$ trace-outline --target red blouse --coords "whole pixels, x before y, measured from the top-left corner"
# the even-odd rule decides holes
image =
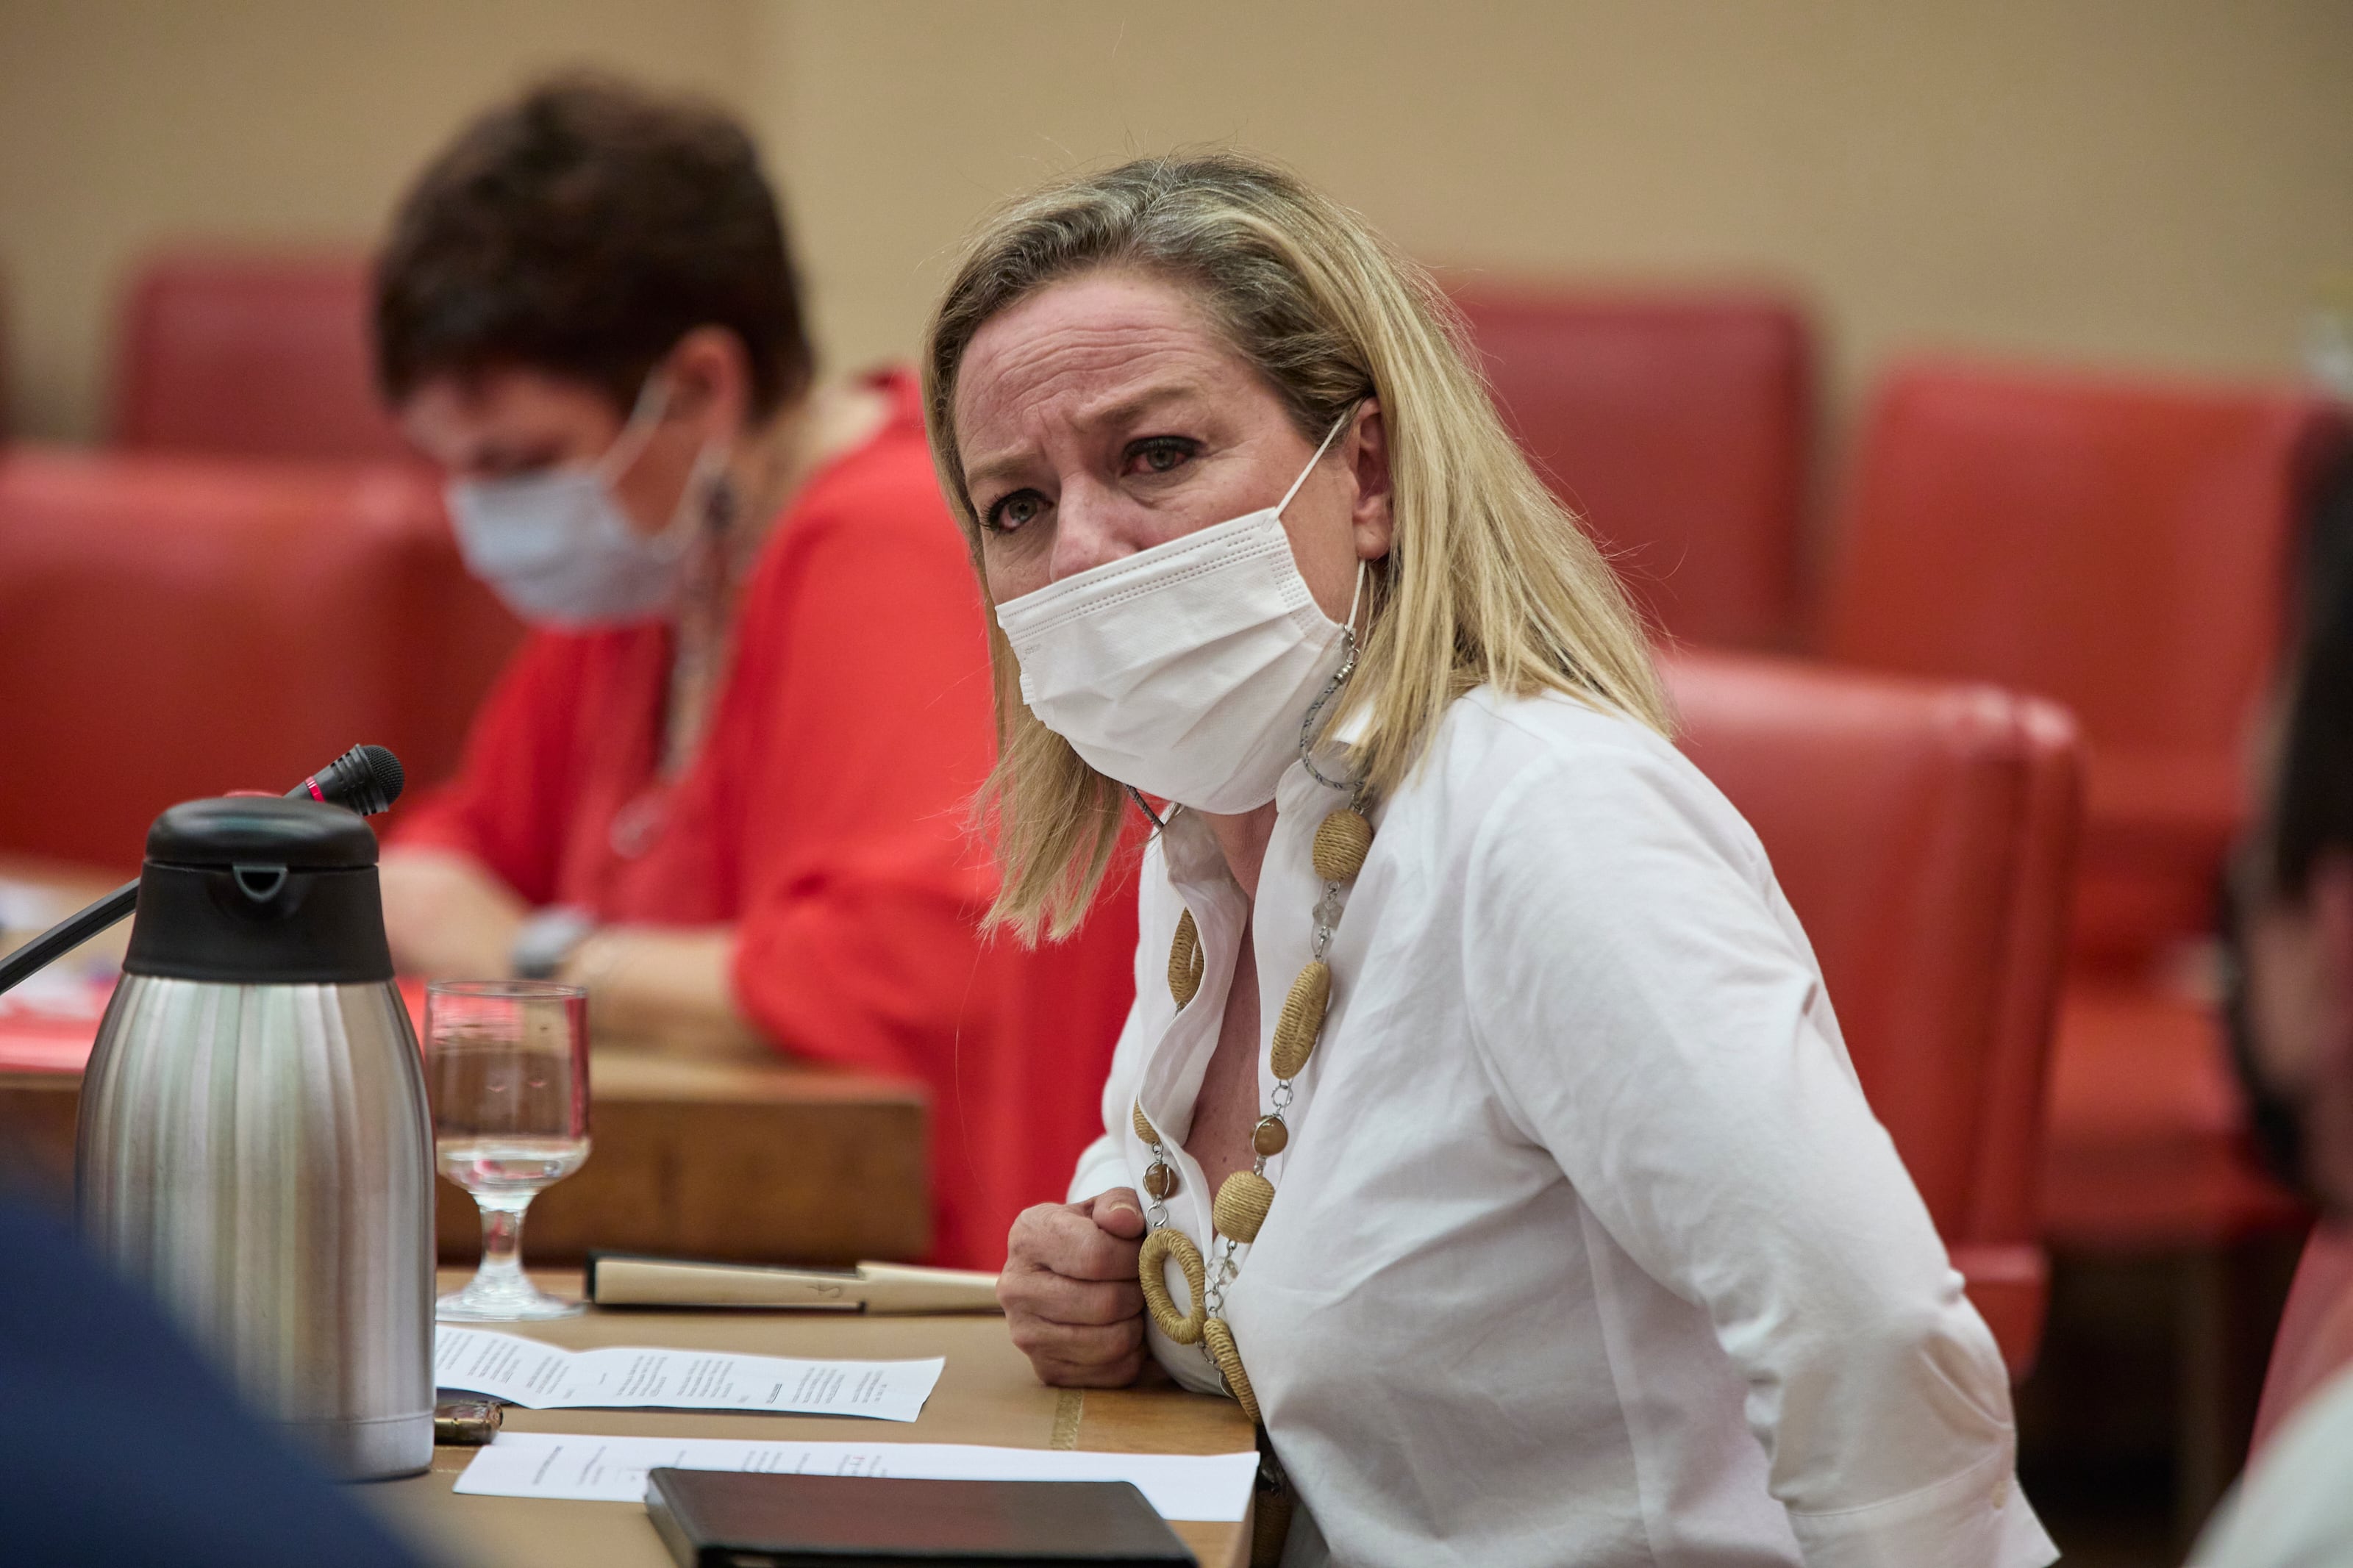
[[[996,1267],[1019,1207],[1057,1198],[1097,1119],[1093,1100],[1132,994],[1133,900],[1114,897],[1071,945],[1033,955],[978,931],[996,872],[967,828],[968,804],[994,757],[984,614],[963,540],[937,491],[912,378],[894,374],[878,382],[893,405],[885,429],[815,476],[776,523],[747,581],[726,668],[699,754],[674,781],[657,776],[673,638],[663,623],[577,634],[538,630],[526,641],[476,716],[458,778],[411,811],[394,842],[459,849],[481,859],[532,905],[577,904],[608,922],[737,927],[733,980],[742,1011],[783,1049],[804,1058],[918,1079],[931,1091],[936,1257],[964,1266]]]

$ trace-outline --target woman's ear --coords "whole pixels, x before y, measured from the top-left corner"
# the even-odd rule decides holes
[[[1362,561],[1380,560],[1388,554],[1393,541],[1393,487],[1384,416],[1377,399],[1368,397],[1357,405],[1343,447],[1356,483],[1356,499],[1350,518],[1356,556]]]
[[[681,337],[663,366],[671,386],[666,410],[670,416],[692,421],[707,438],[733,440],[744,432],[749,418],[752,382],[748,355],[740,337],[729,328],[709,325],[693,329]]]

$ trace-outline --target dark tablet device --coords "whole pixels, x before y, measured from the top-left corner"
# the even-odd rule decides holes
[[[937,1568],[943,1564],[1050,1564],[1060,1568],[1196,1567],[1196,1559],[1133,1484],[1122,1482],[944,1480],[661,1468],[649,1471],[647,1502],[649,1517],[681,1568]]]

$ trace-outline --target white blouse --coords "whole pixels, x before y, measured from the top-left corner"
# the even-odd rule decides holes
[[[1333,999],[1321,1042],[1298,1081],[1271,1215],[1225,1295],[1226,1316],[1299,1501],[1288,1563],[1399,1564],[2039,1568],[2057,1554],[2013,1480],[2014,1436],[2005,1368],[1893,1146],[1861,1094],[1810,947],[1750,827],[1664,739],[1566,698],[1508,700],[1480,690],[1453,705],[1423,766],[1374,813],[1378,833],[1332,941]],[[1178,1168],[1168,1218],[1209,1253],[1211,1194],[1181,1144],[1216,1038],[1249,905],[1201,822],[1180,812],[1146,853],[1134,1005],[1104,1094],[1106,1134],[1082,1158],[1071,1198],[1140,1184],[1149,1155],[1129,1123],[1139,1099]],[[1274,1087],[1262,1047],[1313,938],[1312,834],[1340,797],[1294,764],[1282,780],[1253,926],[1261,1003],[1261,1106]],[[1204,984],[1178,1012],[1165,976],[1181,909],[1192,910],[1208,955]],[[1155,1357],[1196,1390],[1219,1386],[1206,1353],[1149,1332]]]
[[[2353,1451],[2353,1370],[2347,1370],[2310,1392],[2292,1417],[2269,1442],[2210,1521],[2190,1562],[2190,1568],[2343,1568],[2353,1560],[2353,1494],[2346,1488],[2346,1456]]]

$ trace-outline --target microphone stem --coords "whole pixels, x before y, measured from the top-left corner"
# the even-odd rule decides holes
[[[12,989],[23,980],[130,915],[134,910],[139,884],[134,879],[0,959],[0,994]]]

